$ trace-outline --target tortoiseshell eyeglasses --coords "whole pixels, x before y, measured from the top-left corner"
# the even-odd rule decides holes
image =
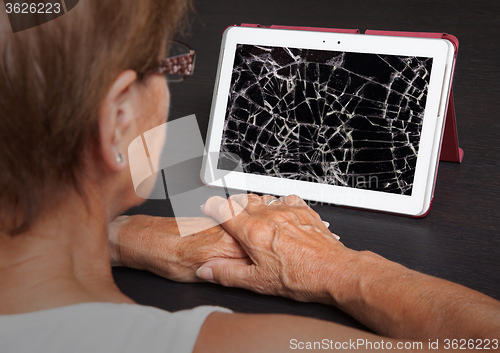
[[[171,41],[169,47],[169,56],[159,61],[158,65],[154,70],[155,72],[166,75],[168,82],[181,82],[189,76],[193,74],[195,65],[195,57],[196,59],[195,51],[188,46],[188,45],[178,41]]]

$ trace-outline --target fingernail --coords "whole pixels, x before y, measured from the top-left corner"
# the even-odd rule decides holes
[[[196,276],[206,281],[214,283],[212,268],[203,266],[201,266],[196,272]]]
[[[324,225],[328,228],[329,228],[330,224],[329,222],[325,221],[323,221]]]

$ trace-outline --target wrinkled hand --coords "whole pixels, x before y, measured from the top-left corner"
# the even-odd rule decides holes
[[[197,282],[201,280],[194,273],[202,264],[210,260],[223,258],[230,259],[240,259],[248,257],[237,241],[212,219],[207,217],[177,218],[178,219],[137,215],[139,216],[121,216],[109,224],[109,242],[112,265],[121,265],[143,270],[147,270],[166,278],[177,281],[188,282]],[[194,229],[207,229],[181,238],[178,231],[177,222],[182,222],[184,231],[188,226]]]
[[[237,239],[248,255],[249,259],[229,260],[225,259],[209,261],[196,272],[200,278],[227,286],[234,286],[249,289],[260,293],[284,296],[303,301],[317,301],[332,303],[332,298],[327,294],[327,289],[337,282],[342,282],[342,267],[348,265],[350,255],[353,251],[345,247],[338,241],[338,237],[331,233],[317,214],[300,198],[294,195],[282,198],[280,202],[274,202],[269,205],[265,203],[273,197],[267,195],[262,197],[255,195],[234,195],[228,201],[219,197],[210,198],[202,208],[203,213],[220,221],[224,229]]]

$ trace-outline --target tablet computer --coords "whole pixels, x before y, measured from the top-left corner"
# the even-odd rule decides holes
[[[277,195],[296,194],[307,200],[414,216],[424,215],[428,211],[432,199],[454,60],[454,47],[448,40],[438,39],[399,37],[245,27],[230,27],[224,33],[221,48],[201,176],[204,182],[209,185]]]

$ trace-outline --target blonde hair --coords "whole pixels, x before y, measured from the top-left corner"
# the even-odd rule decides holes
[[[76,188],[81,193],[79,179],[81,175],[84,146],[97,138],[97,111],[101,101],[112,83],[119,73],[127,69],[135,70],[140,76],[155,66],[166,39],[170,38],[191,4],[185,0],[81,0],[75,8],[63,16],[37,27],[13,34],[4,12],[0,16],[0,230],[13,235],[26,231],[46,207],[64,195],[68,188]]]

